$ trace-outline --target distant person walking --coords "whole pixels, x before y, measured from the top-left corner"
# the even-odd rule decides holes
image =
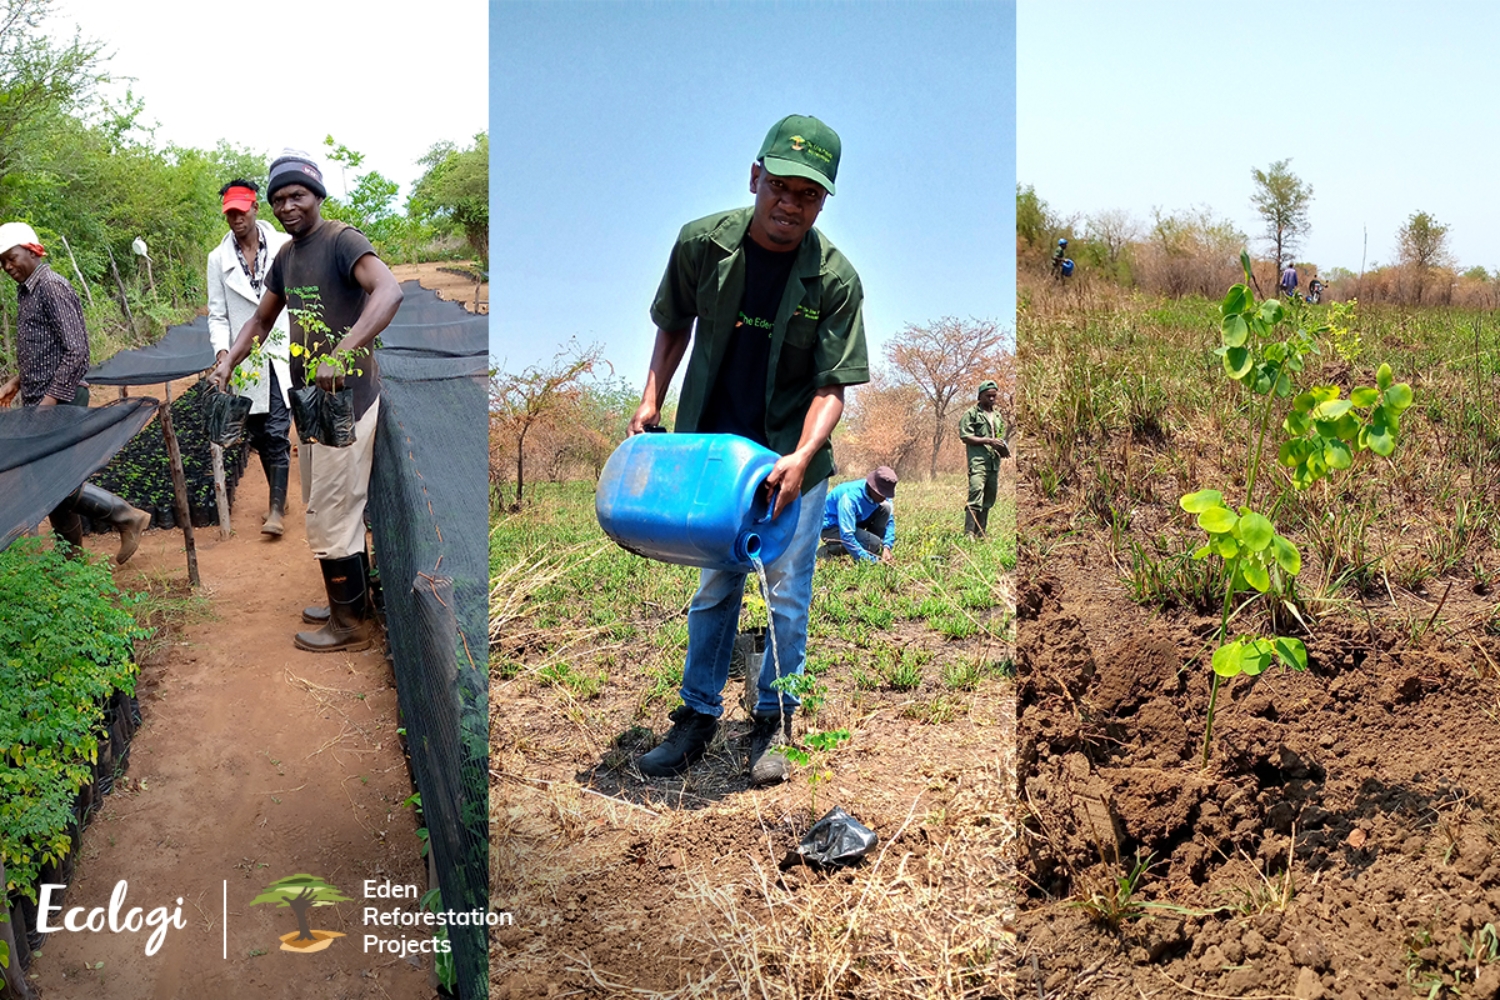
[[[1324,286],[1322,282],[1316,278],[1310,279],[1307,301],[1311,304],[1320,304],[1322,291],[1324,290]]]
[[[966,445],[968,474],[968,495],[965,511],[965,532],[973,537],[985,537],[988,513],[996,499],[1000,459],[1009,456],[1008,444],[1003,440],[1004,424],[995,406],[998,395],[998,384],[992,380],[987,380],[978,385],[976,405],[967,410],[961,420],[959,430],[961,440]]]
[[[1298,283],[1298,275],[1293,265],[1289,263],[1282,273],[1280,279],[1280,288],[1284,297],[1289,299],[1295,296]]]
[[[30,224],[11,221],[0,226],[0,265],[17,284],[17,354],[20,373],[0,386],[0,406],[6,405],[19,393],[22,406],[43,408],[58,405],[88,406],[89,389],[82,383],[89,364],[89,345],[80,301],[68,280],[55,273],[42,258],[46,253]],[[149,527],[151,517],[114,494],[86,482],[48,514],[54,532],[69,544],[72,558],[82,552],[83,537],[82,516],[116,527],[122,541],[115,561],[123,565],[137,550],[141,533]]]
[[[208,256],[206,276],[209,336],[220,363],[227,356],[233,337],[254,314],[261,300],[270,263],[291,237],[274,229],[269,223],[258,221],[258,186],[249,180],[233,179],[221,189],[222,211],[230,230]],[[259,455],[269,488],[269,510],[260,532],[273,538],[281,537],[288,486],[290,449],[287,389],[290,385],[289,325],[285,312],[279,314],[265,343],[265,352],[248,386],[238,393],[252,400],[246,427],[249,442]]]
[[[1066,256],[1068,242],[1067,238],[1059,238],[1052,256],[1051,267],[1054,280],[1061,280],[1066,277],[1068,272]]]

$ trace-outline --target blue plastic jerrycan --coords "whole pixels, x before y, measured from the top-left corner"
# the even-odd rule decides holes
[[[774,521],[764,484],[780,455],[738,435],[650,433],[627,438],[613,453],[602,470],[596,497],[596,516],[605,534],[629,551],[661,562],[748,573],[753,570],[752,556],[769,565],[789,546],[798,521],[800,497],[794,498]]]

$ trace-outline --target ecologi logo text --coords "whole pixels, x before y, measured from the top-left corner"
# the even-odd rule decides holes
[[[335,938],[347,936],[341,932],[311,928],[309,914],[314,907],[324,907],[352,900],[330,883],[309,874],[297,874],[274,882],[252,901],[250,905],[274,904],[279,908],[290,908],[296,916],[298,930],[280,936],[281,950],[297,953],[308,953],[321,951],[329,947]]]

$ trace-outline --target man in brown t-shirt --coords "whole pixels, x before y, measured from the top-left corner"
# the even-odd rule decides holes
[[[394,316],[404,296],[393,275],[358,229],[320,216],[326,192],[319,169],[306,154],[289,151],[271,163],[267,195],[275,215],[292,239],[278,254],[268,270],[261,303],[211,377],[223,388],[234,368],[268,332],[284,307],[292,307],[291,340],[315,356],[367,350]],[[293,642],[300,648],[317,652],[366,648],[370,641],[365,618],[367,594],[364,515],[379,405],[380,384],[377,364],[371,352],[356,357],[352,363],[358,372],[342,375],[325,361],[311,374],[306,369],[306,353],[298,353],[290,363],[293,389],[314,382],[326,392],[345,387],[353,389],[356,442],[344,448],[311,443],[298,447],[308,542],[321,564],[329,603],[326,623],[319,630],[297,633]],[[316,313],[328,332],[307,329],[304,310]],[[309,608],[303,618],[314,623],[322,619],[321,609]]]

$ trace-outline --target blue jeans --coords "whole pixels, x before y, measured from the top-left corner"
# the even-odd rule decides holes
[[[728,679],[732,647],[737,634],[746,573],[702,569],[699,586],[688,611],[688,647],[681,692],[684,703],[694,711],[716,717],[722,714],[722,691]],[[770,592],[768,606],[777,652],[782,663],[780,677],[803,673],[814,565],[827,489],[827,480],[802,496],[797,527],[788,549],[773,563],[765,567]],[[759,681],[758,713],[777,713],[784,704],[789,715],[800,702],[794,695],[783,694],[771,686],[778,676],[777,664],[768,640]]]

